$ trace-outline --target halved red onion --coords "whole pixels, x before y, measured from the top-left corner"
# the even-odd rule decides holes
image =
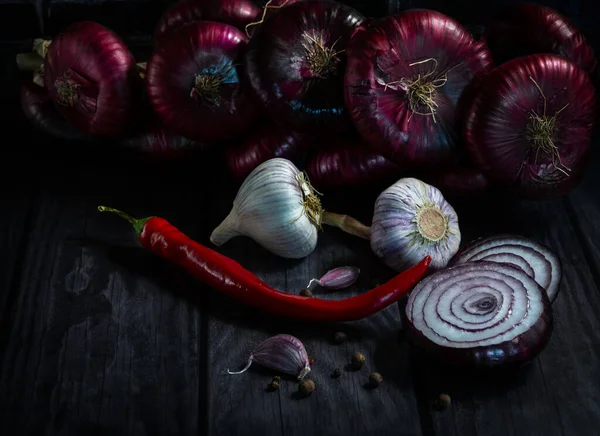
[[[510,187],[525,198],[544,198],[560,196],[571,190],[579,181],[589,159],[589,148],[594,118],[596,101],[594,88],[588,75],[566,58],[550,54],[538,54],[518,58],[501,65],[484,77],[478,84],[473,102],[469,105],[464,122],[464,135],[466,147],[472,160],[491,181]]]
[[[436,272],[419,283],[411,293],[406,307],[407,323],[407,336],[412,343],[444,362],[461,365],[490,368],[522,363],[536,356],[546,345],[550,337],[553,325],[552,310],[546,294],[534,280],[521,270],[508,264],[482,261],[455,266]]]
[[[112,31],[97,23],[83,21],[71,25],[58,35],[51,43],[45,58],[44,71],[45,86],[59,113],[81,132],[93,135],[117,136],[123,133],[137,116],[135,108],[142,85],[133,56],[124,42]]]
[[[168,34],[161,40],[147,65],[146,80],[150,102],[166,127],[175,133],[202,142],[217,142],[231,139],[248,129],[258,114],[240,81],[240,58],[247,45],[248,39],[242,31],[230,25],[215,22],[200,21],[189,24]]]
[[[475,41],[466,29],[455,20],[439,12],[428,10],[409,10],[396,15],[381,19],[359,29],[353,37],[348,49],[348,63],[345,75],[345,99],[352,121],[363,138],[382,155],[401,165],[409,163],[421,166],[431,166],[445,162],[454,155],[460,122],[456,109],[463,91],[473,78],[488,71],[491,67],[491,59],[485,43]]]
[[[534,279],[547,293],[550,301],[554,301],[559,291],[562,277],[562,266],[559,257],[547,247],[533,240],[521,236],[505,234],[501,234],[490,237],[482,238],[475,240],[459,251],[451,262],[452,266],[475,261],[490,261],[507,263],[520,268]]]
[[[592,46],[573,22],[549,7],[529,3],[506,5],[486,26],[484,35],[496,63],[500,64],[515,58],[537,53],[553,53],[567,58],[589,73],[593,72],[597,64]]]

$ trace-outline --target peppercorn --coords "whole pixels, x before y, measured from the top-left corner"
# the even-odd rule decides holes
[[[300,293],[301,296],[309,297],[313,297],[312,291],[309,289],[303,289]]]
[[[336,332],[334,335],[334,341],[339,344],[346,342],[347,338],[347,335],[343,332]]]
[[[268,388],[269,391],[275,391],[279,389],[280,385],[280,376],[275,376],[271,382],[269,383]]]
[[[381,383],[383,381],[383,377],[379,373],[375,372],[369,375],[369,382],[372,387],[378,387]]]
[[[363,367],[366,361],[365,357],[362,353],[358,352],[353,353],[351,360],[352,364],[352,365],[355,369],[359,369]]]
[[[450,406],[451,402],[451,397],[447,394],[440,394],[438,397],[437,402],[437,406],[442,409],[445,409]]]
[[[313,380],[309,379],[306,379],[299,383],[298,391],[299,389],[300,394],[306,397],[310,396],[314,390],[315,390],[316,386]]]
[[[337,378],[341,376],[342,372],[339,368],[335,368],[337,369],[334,369],[332,376],[335,378]]]

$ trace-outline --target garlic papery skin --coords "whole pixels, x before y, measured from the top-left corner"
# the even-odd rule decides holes
[[[415,178],[404,178],[399,180],[380,194],[376,201],[372,224],[370,241],[373,252],[395,271],[402,271],[416,264],[427,255],[431,256],[430,269],[435,270],[444,268],[459,248],[461,237],[457,214],[438,189]]]
[[[243,235],[251,238],[261,246],[278,256],[285,258],[303,258],[310,254],[316,247],[322,212],[319,200],[302,172],[289,160],[281,158],[273,158],[256,167],[243,182],[234,200],[232,209],[227,217],[212,233],[210,238],[212,243],[218,246],[223,244],[233,237]]]

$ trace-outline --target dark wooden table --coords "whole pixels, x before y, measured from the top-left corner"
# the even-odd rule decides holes
[[[585,180],[568,197],[544,202],[513,202],[491,198],[476,205],[457,204],[464,242],[491,232],[515,232],[544,242],[560,255],[565,269],[562,290],[554,305],[555,329],[548,347],[529,365],[511,376],[483,377],[457,374],[416,355],[403,338],[399,304],[368,319],[339,325],[299,323],[266,315],[225,298],[140,247],[126,222],[97,212],[97,204],[110,204],[138,216],[161,215],[200,242],[209,244],[208,235],[229,210],[237,186],[219,166],[217,152],[202,159],[177,163],[144,161],[138,155],[55,141],[31,129],[18,110],[15,86],[1,90],[3,125],[0,217],[0,434],[8,436],[125,435],[129,436],[196,435],[435,435],[600,436],[600,154],[598,138]],[[237,238],[219,249],[283,292],[298,292],[311,279],[333,267],[348,264],[361,267],[360,281],[347,291],[317,295],[322,298],[335,298],[363,292],[393,275],[371,254],[368,244],[331,229],[321,233],[317,250],[306,259],[291,262],[274,257],[246,238]],[[276,333],[291,333],[302,340],[315,363],[311,375],[318,387],[310,398],[298,398],[294,381],[284,380],[278,393],[265,390],[274,373],[257,367],[239,376],[226,375],[226,369],[241,367],[255,344]],[[357,194],[325,195],[324,206],[368,220],[378,187]],[[368,363],[361,371],[343,371],[341,378],[331,378],[332,370],[345,367],[353,351],[364,353]],[[5,78],[14,73],[6,62],[27,44],[12,41],[1,46]],[[369,372],[380,371],[385,381],[377,390],[365,387]],[[450,408],[438,411],[432,404],[441,392],[452,396]],[[331,341],[335,331],[346,331],[350,341],[338,346]]]

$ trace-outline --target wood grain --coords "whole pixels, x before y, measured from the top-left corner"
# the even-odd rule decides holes
[[[190,202],[193,191],[176,196],[162,184],[161,173],[153,174],[137,169],[138,180],[131,180],[128,166],[141,162],[121,162],[110,167],[110,160],[100,155],[91,158],[97,166],[70,168],[63,155],[53,158],[46,155],[30,167],[44,183],[33,206],[33,217],[22,263],[23,272],[18,286],[9,343],[4,354],[0,382],[0,422],[9,424],[9,434],[31,435],[102,434],[131,435],[193,435],[197,433],[199,407],[200,335],[200,301],[190,291],[193,285],[181,272],[140,248],[129,225],[125,221],[97,212],[96,205],[106,203],[126,209],[134,214],[162,214],[179,222],[191,234],[199,223],[193,206],[189,207],[183,220],[173,213],[177,202]],[[179,183],[190,182],[166,173]],[[62,173],[64,178],[51,176]]]
[[[589,382],[600,378],[600,317],[596,309],[600,304],[600,296],[578,240],[561,200],[547,202],[497,205],[495,209],[479,213],[479,226],[470,222],[470,232],[479,236],[494,232],[512,232],[531,237],[547,245],[558,253],[563,263],[564,275],[560,293],[553,306],[555,323],[554,332],[548,345],[538,358],[517,372],[492,376],[458,375],[418,356],[413,356],[418,388],[426,392],[421,399],[429,409],[433,432],[437,435],[560,435],[599,434],[600,422],[600,393],[597,385]],[[439,393],[447,393],[454,399],[451,407],[443,411],[436,411],[433,403]]]

